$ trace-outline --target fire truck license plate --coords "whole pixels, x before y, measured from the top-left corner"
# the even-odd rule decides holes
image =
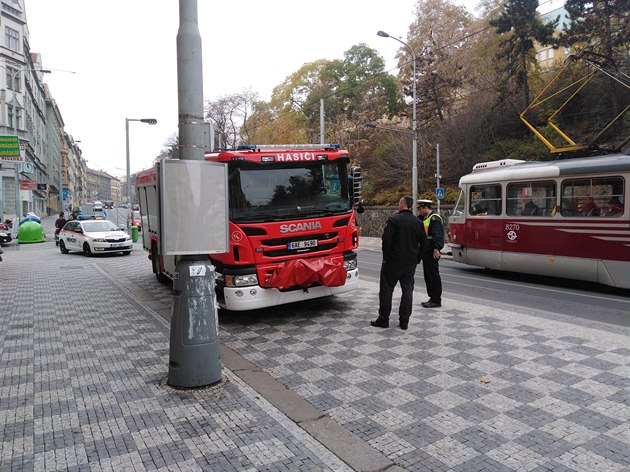
[[[307,240],[305,241],[299,241],[289,242],[288,245],[288,250],[297,249],[310,248],[315,247],[319,244],[317,240]]]

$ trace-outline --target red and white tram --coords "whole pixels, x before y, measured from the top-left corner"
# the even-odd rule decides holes
[[[616,154],[542,162],[530,162],[518,160],[506,160],[476,164],[472,172],[460,179],[461,194],[450,218],[450,243],[456,262],[494,269],[590,281],[621,288],[630,288],[630,187],[630,155]]]

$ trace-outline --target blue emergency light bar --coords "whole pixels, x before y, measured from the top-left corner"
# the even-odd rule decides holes
[[[244,151],[248,150],[253,151],[258,150],[262,151],[283,150],[320,150],[327,149],[336,150],[340,149],[340,145],[335,143],[334,144],[292,144],[270,145],[255,145],[251,144],[245,145],[241,145],[237,146],[237,151]]]

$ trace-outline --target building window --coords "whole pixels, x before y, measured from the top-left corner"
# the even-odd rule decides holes
[[[5,46],[9,49],[16,52],[20,52],[19,45],[19,32],[10,28],[5,25]]]
[[[6,69],[6,78],[7,88],[16,92],[20,92],[21,81],[20,81],[18,69],[8,66]]]
[[[15,130],[19,130],[21,126],[21,111],[19,107],[15,107],[11,104],[7,104],[8,116],[8,126]]]

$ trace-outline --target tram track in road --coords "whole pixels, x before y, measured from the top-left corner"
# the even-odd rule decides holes
[[[568,322],[577,323],[614,331],[627,331],[630,327],[630,291],[614,289],[600,285],[564,279],[554,279],[475,268],[461,265],[452,261],[443,259],[440,265],[445,298],[468,299],[505,309]],[[381,263],[381,254],[379,250],[359,250],[359,265],[361,276],[367,279],[378,281]],[[420,265],[416,273],[416,297],[424,291],[424,279]]]

